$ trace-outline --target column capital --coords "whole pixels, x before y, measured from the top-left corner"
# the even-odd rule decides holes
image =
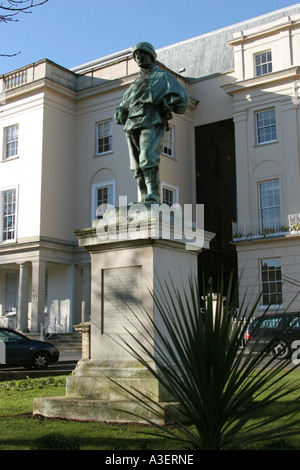
[[[15,262],[20,266],[29,266],[30,262],[31,261],[26,260],[23,260]]]
[[[47,264],[47,261],[42,259],[33,259],[32,261],[31,259],[31,264],[35,266],[40,265],[42,266]]]

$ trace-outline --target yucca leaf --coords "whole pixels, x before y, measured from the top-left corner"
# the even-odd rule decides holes
[[[248,350],[244,340],[246,332],[259,304],[260,297],[251,305],[246,305],[244,298],[239,304],[238,285],[231,276],[225,293],[223,276],[219,279],[217,299],[214,300],[211,286],[203,285],[200,291],[198,279],[192,277],[188,278],[188,287],[184,290],[175,285],[170,275],[170,281],[163,283],[158,282],[153,296],[156,312],[153,318],[146,312],[136,314],[139,324],[139,336],[126,330],[130,339],[126,340],[120,336],[118,342],[158,380],[180,406],[181,417],[174,415],[173,419],[176,431],[166,433],[169,437],[196,449],[222,449],[230,447],[233,441],[243,445],[264,440],[271,436],[279,436],[281,432],[286,436],[297,432],[296,425],[300,423],[297,415],[283,424],[278,420],[300,411],[300,400],[294,400],[293,407],[285,409],[273,416],[265,418],[262,414],[269,406],[299,390],[300,383],[290,384],[285,379],[296,366],[287,368],[290,359],[279,360],[269,355],[271,348],[267,345],[261,350],[257,349],[257,342]],[[144,392],[123,388],[126,392],[144,408],[152,411],[157,418],[163,418],[164,410]],[[270,425],[276,421],[277,425],[270,430]],[[239,316],[235,318],[235,311],[239,311]]]

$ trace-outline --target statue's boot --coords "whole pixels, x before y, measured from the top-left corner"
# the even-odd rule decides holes
[[[144,198],[147,194],[147,187],[146,185],[144,176],[142,175],[143,176],[138,176],[136,177],[138,186],[140,191],[141,197],[142,202]]]
[[[144,170],[144,176],[147,190],[147,194],[143,197],[142,202],[144,202],[156,204],[160,204],[160,185],[159,172],[158,168],[152,168],[150,169]]]

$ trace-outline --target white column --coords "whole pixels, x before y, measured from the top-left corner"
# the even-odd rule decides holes
[[[81,273],[81,322],[86,322],[90,320],[90,296],[91,282],[90,265],[84,265],[86,266],[82,266]]]
[[[19,278],[18,301],[18,318],[17,329],[24,332],[28,331],[28,263],[22,261],[19,268]]]
[[[237,212],[238,222],[251,221],[251,216],[250,199],[251,195],[249,183],[249,160],[248,137],[248,114],[247,110],[234,112],[236,156],[237,190]]]
[[[71,265],[70,268],[71,279],[70,294],[70,309],[67,327],[67,331],[70,332],[73,330],[73,325],[77,323],[79,314],[78,309],[79,309],[78,304],[77,290],[78,282],[78,266],[76,265]]]
[[[2,316],[4,311],[3,307],[5,295],[5,277],[2,271],[0,266],[0,316]]]
[[[295,104],[291,101],[290,97],[285,97],[287,98],[281,101],[281,108],[282,112],[281,117],[282,143],[282,150],[280,157],[283,169],[282,184],[283,182],[283,192],[282,196],[283,202],[283,206],[282,211],[283,215],[294,214],[299,212],[300,197],[299,190],[299,175],[300,169],[299,158],[300,160],[299,150],[300,106]]]
[[[32,261],[32,302],[31,325],[31,332],[39,332],[41,323],[43,323],[44,319],[45,297],[45,276],[46,262],[42,260]]]

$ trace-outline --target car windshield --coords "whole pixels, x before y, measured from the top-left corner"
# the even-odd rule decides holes
[[[278,328],[282,320],[282,318],[270,318],[268,319],[264,319],[261,323],[260,327],[263,328]]]
[[[13,331],[6,330],[4,331],[0,331],[0,341],[7,342],[21,342],[23,338],[17,333]]]
[[[289,323],[289,326],[293,328],[300,328],[300,317],[292,317]]]

